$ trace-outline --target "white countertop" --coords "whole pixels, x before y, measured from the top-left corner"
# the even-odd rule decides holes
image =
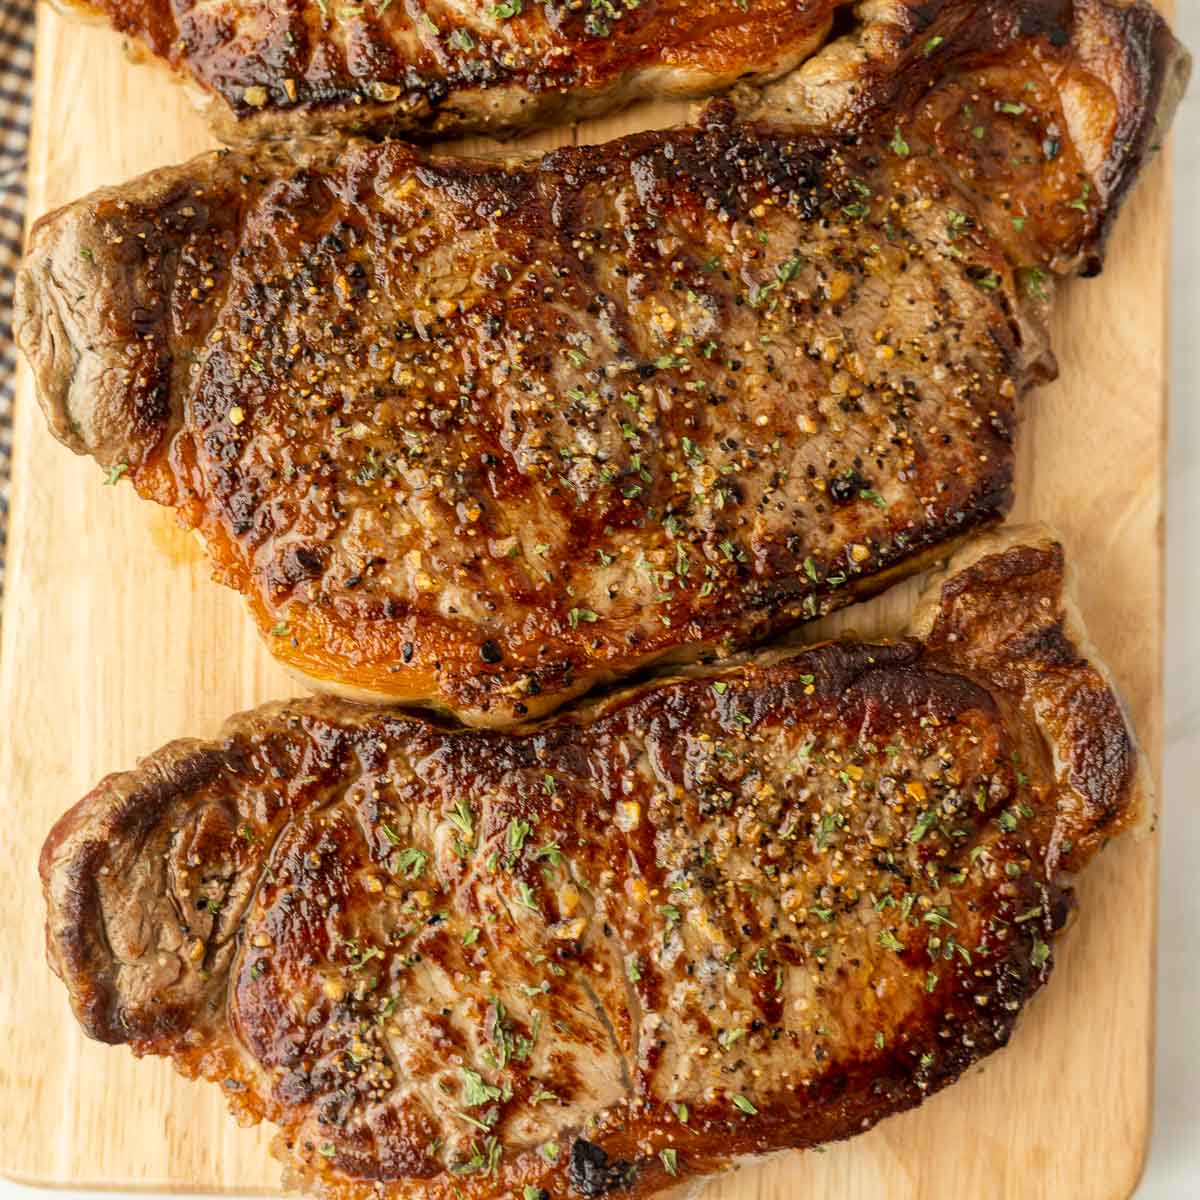
[[[1200,890],[1196,879],[1200,853],[1200,797],[1191,790],[1200,782],[1200,606],[1200,70],[1173,132],[1176,183],[1168,513],[1167,641],[1165,683],[1165,754],[1162,817],[1162,873],[1159,945],[1158,1040],[1154,1133],[1149,1160],[1137,1200],[1178,1200],[1200,1196]],[[1180,0],[1175,28],[1200,59],[1200,2]],[[0,1200],[32,1200],[46,1193],[0,1180]],[[119,1193],[105,1192],[106,1200],[118,1200]],[[142,1193],[137,1200],[154,1200]]]

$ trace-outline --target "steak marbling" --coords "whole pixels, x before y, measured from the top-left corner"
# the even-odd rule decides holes
[[[438,705],[472,723],[497,725],[547,712],[598,683],[658,662],[727,653],[878,589],[1008,508],[1018,399],[1053,370],[1044,327],[1054,275],[1099,269],[1103,236],[1178,93],[1186,61],[1152,8],[1093,0],[947,3],[923,30],[906,4],[863,5],[870,19],[742,112],[717,104],[700,127],[647,133],[522,163],[432,158],[399,143],[222,152],[98,193],[39,222],[17,288],[17,328],[54,433],[201,531],[220,579],[243,592],[272,651],[306,681],[355,698]]]
[[[59,822],[42,851],[49,956],[90,1036],[173,1058],[182,1072],[219,1082],[236,1113],[280,1125],[276,1148],[293,1181],[343,1199],[652,1196],[751,1156],[848,1137],[920,1101],[1006,1042],[1022,1007],[1051,971],[1051,943],[1069,911],[1071,875],[1138,815],[1138,759],[1111,689],[1092,663],[1064,598],[1062,548],[1034,530],[971,546],[929,592],[904,639],[888,642],[843,641],[764,657],[632,690],[520,733],[457,730],[329,699],[277,704],[232,719],[219,742],[179,741],[102,783]]]

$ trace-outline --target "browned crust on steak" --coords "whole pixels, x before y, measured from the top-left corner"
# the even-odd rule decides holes
[[[1152,824],[1154,805],[1150,781],[1112,680],[1092,645],[1068,587],[1062,546],[1037,527],[1007,527],[976,540],[953,558],[943,580],[931,584],[909,627],[931,652],[947,651],[965,668],[999,681],[1005,692],[1032,715],[1053,757],[1054,769],[1065,797],[1059,803],[1088,834],[1083,840],[1057,831],[1047,836],[1047,863],[1052,870],[1077,870],[1120,829],[1139,827],[1144,831]],[[1019,592],[1021,606],[1006,606],[1004,598]],[[1034,625],[1025,614],[1036,609],[1043,619]]]
[[[17,289],[17,329],[55,434],[200,529],[220,579],[243,592],[272,651],[306,682],[358,699],[428,704],[492,726],[549,712],[571,697],[648,665],[693,660],[749,645],[872,591],[998,517],[1008,505],[1019,396],[1054,369],[1043,330],[1050,273],[1096,268],[1105,231],[1184,61],[1159,20],[1140,6],[946,3],[923,13],[882,5],[739,122],[729,105],[713,106],[700,128],[638,134],[601,147],[566,148],[532,164],[432,158],[393,142],[208,156],[73,204],[38,223]],[[842,98],[814,113],[814,95]]]
[[[871,7],[870,16],[855,36],[836,44],[764,91],[761,105],[746,114],[818,127],[848,111],[869,119],[873,111],[905,111],[917,102],[930,74],[946,59],[978,53],[980,47],[1025,44],[1030,62],[1052,62],[1055,49],[1070,44],[1071,52],[1056,83],[1063,101],[1063,129],[1078,153],[1104,214],[1094,234],[1090,255],[1071,262],[1085,275],[1099,273],[1103,244],[1122,203],[1147,158],[1162,146],[1191,75],[1191,58],[1152,4],[1136,0],[1022,0],[1016,3],[937,1],[912,5],[900,0],[886,0]],[[872,81],[869,88],[860,87],[864,75]]]
[[[1136,180],[1142,162],[1161,147],[1190,79],[1192,60],[1151,5],[1133,3],[1110,5],[1101,0],[1074,0],[1087,14],[1086,22],[1093,31],[1082,57],[1086,69],[1098,76],[1119,80],[1117,106],[1119,115],[1117,133],[1099,171],[1099,184],[1109,208],[1103,234],[1109,231],[1119,206]],[[1100,270],[1101,262],[1097,257],[1084,267],[1090,274]]]
[[[180,7],[166,0],[62,0],[64,9],[105,20],[136,43],[142,56],[152,56],[201,88],[201,105],[217,136],[230,143],[325,134],[364,134],[438,139],[472,133],[504,135],[563,121],[599,116],[640,99],[697,97],[721,91],[741,81],[764,82],[785,72],[821,45],[843,0],[758,0],[744,7],[719,0],[647,0],[627,7],[514,2],[515,13],[506,19],[489,15],[501,5],[411,2],[341,7],[307,0],[265,6],[241,0]]]
[[[1071,905],[1070,875],[1137,817],[1137,751],[1103,671],[1080,655],[1063,583],[1062,547],[1037,529],[1011,531],[964,551],[932,585],[906,637],[888,643],[834,642],[650,683],[516,733],[457,730],[327,699],[276,704],[230,719],[217,743],[175,742],[128,773],[107,778],[53,829],[42,855],[49,954],[89,1035],[172,1058],[184,1073],[222,1081],[237,1112],[281,1125],[277,1148],[292,1181],[328,1196],[475,1199],[534,1186],[556,1197],[654,1196],[749,1157],[851,1136],[943,1087],[1008,1040],[1021,1008],[1050,973],[1050,943]]]
[[[228,766],[227,758],[195,739],[182,739],[161,750],[137,776],[109,776],[91,795],[105,795],[104,837],[97,841],[94,828],[84,824],[92,810],[87,797],[57,822],[54,835],[59,841],[77,840],[72,871],[55,875],[51,886],[50,864],[53,851],[49,841],[43,849],[40,866],[59,924],[47,943],[59,974],[76,982],[74,997],[75,1012],[89,1036],[108,1042],[152,1039],[188,1027],[198,1016],[192,1006],[175,1003],[159,978],[144,992],[145,1008],[137,1011],[129,1002],[117,1003],[120,990],[136,995],[141,990],[119,979],[119,958],[107,934],[98,891],[102,876],[117,876],[136,897],[144,865],[139,860],[148,834],[163,820],[180,797],[210,784],[218,772]]]

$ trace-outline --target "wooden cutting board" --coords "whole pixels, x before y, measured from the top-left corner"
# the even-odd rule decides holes
[[[0,675],[4,738],[0,751],[0,789],[8,818],[0,850],[0,934],[7,966],[0,977],[0,1171],[22,1182],[56,1186],[247,1192],[277,1189],[278,1169],[267,1153],[269,1131],[237,1128],[216,1089],[183,1081],[164,1064],[86,1041],[70,1017],[65,993],[44,964],[36,855],[52,821],[101,777],[180,734],[213,735],[226,714],[296,691],[258,643],[235,595],[211,583],[197,544],[128,487],[106,488],[94,463],[69,455],[46,432],[26,373],[20,381],[16,414],[12,513]],[[965,1196],[977,1200],[1121,1200],[1134,1190],[1145,1154],[1150,1115],[1158,845],[1126,840],[1106,850],[1080,886],[1080,917],[1061,942],[1053,982],[1032,1004],[1009,1047],[923,1107],[829,1152],[786,1156],[713,1185],[712,1200],[940,1200]],[[1061,530],[1076,568],[1079,600],[1093,637],[1118,679],[1157,777],[1160,757],[1168,184],[1163,161],[1150,168],[1117,228],[1105,277],[1069,287],[1055,324],[1063,381],[1033,396],[1021,436],[1017,516],[1047,519]],[[211,142],[181,91],[156,69],[127,65],[115,35],[66,22],[40,7],[29,201],[32,217],[100,186],[204,150]],[[636,127],[680,120],[683,105],[662,105],[584,127],[577,136],[593,142]],[[915,590],[911,583],[837,621],[867,632],[904,614]],[[568,130],[530,140],[545,147],[572,137]]]

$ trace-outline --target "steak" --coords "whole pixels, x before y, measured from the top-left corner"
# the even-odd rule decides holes
[[[740,80],[766,81],[797,65],[826,39],[836,10],[850,0],[754,0],[754,4],[703,0],[536,0],[514,0],[339,4],[323,0],[268,4],[247,0],[181,4],[168,0],[66,0],[66,9],[109,24],[133,42],[135,56],[164,62],[191,86],[216,135],[229,143],[327,133],[377,133],[433,138],[472,133],[508,134],[560,121],[598,116],[641,98],[693,97],[724,90]]]
[[[1138,758],[1110,685],[1088,659],[1064,595],[1061,546],[1035,529],[972,545],[928,592],[903,638],[770,653],[624,691],[520,732],[449,729],[419,718],[324,698],[274,704],[231,719],[218,742],[178,741],[103,782],[58,822],[42,852],[49,956],[88,1035],[173,1059],[183,1073],[219,1082],[236,1114],[280,1126],[275,1148],[292,1182],[339,1197],[651,1196],[749,1157],[848,1137],[920,1102],[1008,1041],[1021,1008],[1050,975],[1052,941],[1069,914],[1072,875],[1140,815]]]
[[[1099,271],[1104,235],[1181,88],[1187,61],[1153,10],[1139,3],[947,3],[917,37],[913,11],[890,4],[742,111],[717,101],[699,125],[554,152],[535,162],[432,158],[402,143],[292,146],[212,154],[93,195],[39,221],[17,286],[16,327],[54,434],[202,533],[219,579],[242,592],[271,650],[306,682],[353,698],[431,705],[492,726],[544,714],[595,685],[661,662],[701,659],[754,643],[879,589],[1002,515],[1011,501],[1012,441],[1022,393],[1054,372],[1044,326],[1057,276]]]

